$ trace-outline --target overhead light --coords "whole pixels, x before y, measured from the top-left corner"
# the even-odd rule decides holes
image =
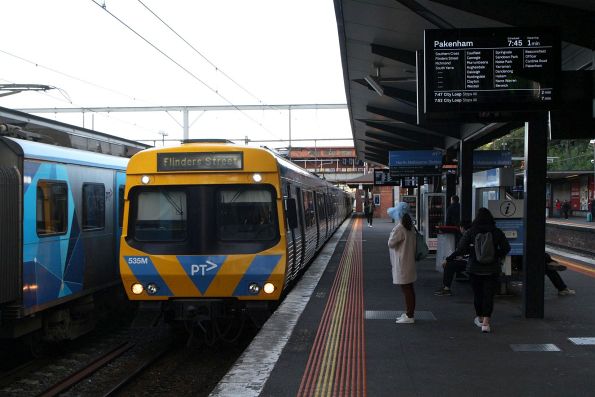
[[[370,75],[366,75],[364,79],[368,84],[378,95],[382,96],[384,95],[384,91],[382,87],[376,79],[376,78]]]

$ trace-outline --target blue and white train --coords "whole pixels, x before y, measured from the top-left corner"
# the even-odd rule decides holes
[[[37,333],[50,340],[71,339],[91,329],[94,324],[93,314],[95,308],[104,297],[119,289],[118,246],[121,228],[127,158],[108,155],[0,136],[0,338],[17,338],[23,335]]]

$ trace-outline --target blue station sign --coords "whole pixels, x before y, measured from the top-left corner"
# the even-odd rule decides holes
[[[413,150],[409,151],[389,151],[389,157],[390,177],[420,176],[424,176],[441,175],[442,171],[442,151],[438,150]]]
[[[473,164],[474,170],[484,170],[496,168],[507,167],[512,166],[512,155],[511,151],[507,150],[478,150],[473,152]]]

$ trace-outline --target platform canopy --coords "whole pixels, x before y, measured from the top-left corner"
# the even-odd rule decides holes
[[[334,0],[335,5],[346,93],[354,141],[359,159],[384,165],[388,164],[388,151],[455,147],[461,139],[480,145],[509,132],[513,125],[509,122],[479,122],[475,123],[445,122],[417,122],[416,65],[417,52],[423,49],[424,29],[444,29],[506,27],[554,27],[560,30],[562,43],[561,52],[562,70],[575,70],[592,69],[595,19],[595,3],[591,0],[501,0],[497,1],[451,0]],[[370,83],[370,75],[377,84]],[[519,126],[523,121],[515,121]]]

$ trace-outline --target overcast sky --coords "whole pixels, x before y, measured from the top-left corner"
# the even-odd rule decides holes
[[[299,104],[346,103],[333,0],[170,0],[166,1],[148,0],[15,0],[1,2],[0,47],[0,84],[19,83],[44,84],[60,88],[46,93],[22,93],[0,98],[0,106],[12,108],[55,107],[190,105]],[[288,139],[288,116],[286,111],[267,110],[246,112],[191,112],[190,138],[267,139]],[[159,131],[165,131],[170,139],[182,138],[181,113],[169,114],[160,113],[118,113],[89,115],[71,114],[44,114],[40,116],[79,125],[105,132],[131,139],[160,139]],[[294,111],[292,115],[292,138],[338,138],[351,137],[347,110]],[[175,64],[105,11],[110,12],[180,65]],[[164,21],[205,57],[208,61],[168,29],[151,11]],[[318,146],[345,146],[352,142],[317,141]],[[314,142],[296,143],[292,146],[312,145]],[[282,147],[283,143],[270,143],[274,147]]]

